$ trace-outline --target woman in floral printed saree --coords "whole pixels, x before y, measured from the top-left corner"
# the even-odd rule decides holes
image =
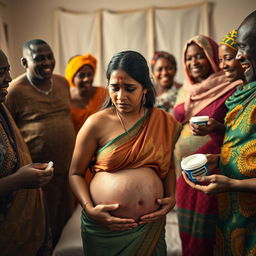
[[[238,46],[237,58],[245,70],[244,74],[247,84],[241,85],[235,93],[227,100],[226,104],[229,110],[225,119],[226,130],[225,137],[220,156],[220,160],[219,164],[222,175],[212,175],[203,177],[197,180],[204,182],[208,182],[210,185],[204,186],[190,182],[184,175],[185,180],[191,187],[209,194],[219,193],[219,214],[217,232],[217,255],[225,256],[256,255],[256,198],[255,194],[256,190],[256,165],[255,161],[256,149],[256,124],[255,120],[256,106],[256,47],[255,43],[256,33],[255,29],[256,25],[256,11],[247,16],[238,29],[238,36],[236,41]],[[208,160],[211,164],[218,163],[219,155],[210,155]]]

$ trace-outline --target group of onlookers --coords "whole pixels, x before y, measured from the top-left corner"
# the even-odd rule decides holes
[[[256,255],[256,206],[255,193],[256,161],[255,117],[256,61],[256,10],[241,23],[239,28],[228,33],[218,45],[213,39],[203,35],[196,35],[186,42],[182,58],[185,80],[182,85],[176,81],[177,64],[174,56],[168,52],[156,51],[150,63],[153,80],[143,55],[133,51],[120,52],[113,56],[107,68],[107,88],[93,86],[97,62],[91,54],[77,55],[70,59],[65,70],[65,77],[53,73],[55,61],[52,49],[45,41],[37,39],[26,42],[23,47],[22,64],[26,72],[11,82],[7,57],[0,51],[0,251],[0,255],[50,255],[60,236],[63,228],[78,203],[83,207],[81,221],[84,255],[165,255],[166,247],[164,236],[165,216],[174,206],[176,200],[180,236],[182,244],[182,255]],[[197,153],[206,154],[210,171],[208,176],[198,178],[198,183],[191,182],[181,168],[180,163],[183,158]],[[192,116],[209,116],[208,126],[199,126],[190,122]],[[53,167],[46,168],[49,161],[54,163]]]

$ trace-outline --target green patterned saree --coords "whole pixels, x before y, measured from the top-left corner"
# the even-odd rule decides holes
[[[256,178],[256,81],[243,87],[241,85],[234,94],[227,100],[226,104],[229,109],[225,119],[226,131],[224,142],[221,152],[221,158],[220,165],[222,174],[231,178],[238,179],[243,179]],[[221,193],[218,198],[219,212],[219,218],[217,232],[217,237],[218,255],[223,255],[227,256],[232,255],[238,256],[251,255],[256,255],[256,194],[243,192]]]

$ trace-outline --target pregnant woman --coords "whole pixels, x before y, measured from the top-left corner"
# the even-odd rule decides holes
[[[85,255],[166,255],[166,246],[164,237],[165,215],[175,206],[175,174],[173,170],[173,152],[175,143],[179,134],[180,126],[171,116],[162,110],[153,107],[154,103],[154,91],[145,57],[134,51],[125,51],[116,54],[109,63],[107,71],[108,87],[110,97],[105,109],[89,117],[78,134],[70,171],[70,182],[73,190],[83,208],[81,222],[82,236]],[[89,187],[85,181],[85,171],[89,165],[94,175]]]

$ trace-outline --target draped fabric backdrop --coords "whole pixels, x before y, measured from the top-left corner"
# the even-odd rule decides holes
[[[55,28],[54,49],[56,60],[56,71],[63,74],[68,61],[73,55],[90,53],[94,55],[98,61],[97,70],[95,78],[95,85],[106,86],[105,74],[108,63],[113,55],[118,52],[124,50],[135,50],[141,53],[149,62],[152,57],[155,50],[162,50],[170,52],[176,57],[178,64],[178,71],[176,77],[176,81],[183,82],[184,76],[181,63],[182,50],[186,40],[195,35],[200,34],[209,35],[209,11],[210,5],[206,2],[196,4],[192,5],[160,8],[156,7],[136,10],[112,11],[108,10],[100,10],[88,13],[80,13],[59,9],[55,10]]]
[[[0,4],[0,49],[4,51],[4,52],[7,56],[8,58],[8,50],[6,34],[4,29],[4,25],[2,17],[2,15],[4,11],[5,5],[1,3]]]

